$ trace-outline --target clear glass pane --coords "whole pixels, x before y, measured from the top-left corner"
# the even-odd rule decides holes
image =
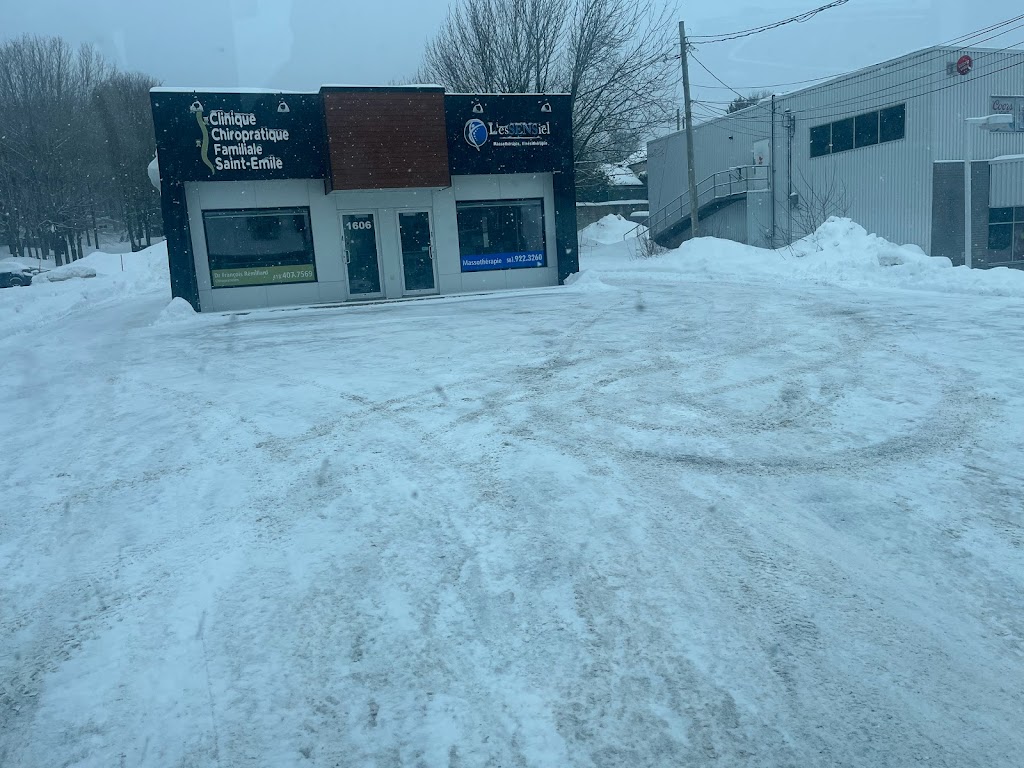
[[[906,109],[905,105],[899,105],[894,107],[888,108],[880,111],[880,142],[885,142],[903,139],[905,134]]]
[[[520,201],[476,201],[456,204],[462,271],[494,270],[546,266],[543,209],[543,200],[524,200]]]
[[[1011,244],[1013,236],[1013,226],[1010,224],[994,224],[989,226],[988,249],[988,262],[1002,262],[1011,260]]]
[[[375,218],[373,214],[348,214],[342,216],[342,222],[350,293],[359,295],[381,293],[381,287],[375,226]]]
[[[290,209],[238,210],[204,212],[203,217],[212,287],[217,288],[316,281],[315,264],[308,209]]]
[[[816,157],[823,156],[830,153],[831,137],[831,124],[824,125],[811,128],[810,133],[810,157]]]
[[[431,241],[429,214],[424,212],[403,212],[399,214],[400,237],[401,241],[405,291],[433,290],[435,286]]]
[[[1013,221],[1014,208],[989,208],[989,223],[1009,223]]]
[[[852,117],[848,119],[837,121],[832,124],[832,153],[850,150],[854,148],[854,121]]]
[[[879,129],[879,112],[872,112],[866,114],[860,115],[855,118],[855,141],[856,147],[861,147],[874,145],[878,143]]]
[[[1014,225],[1013,240],[1012,257],[1014,261],[1024,261],[1024,223],[1018,223]]]

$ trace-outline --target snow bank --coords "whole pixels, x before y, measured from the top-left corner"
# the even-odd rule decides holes
[[[626,237],[637,237],[647,232],[647,228],[642,226],[637,228],[637,224],[617,214],[608,214],[597,221],[587,226],[579,232],[579,242],[581,246],[589,246],[619,244],[623,242]]]
[[[589,270],[571,275],[565,279],[565,285],[571,287],[572,290],[580,292],[594,292],[617,291],[622,289],[609,285],[602,281],[598,273],[592,270]]]
[[[145,294],[170,294],[166,247],[165,243],[159,243],[140,252],[124,254],[112,254],[97,251],[74,263],[36,276],[31,287],[0,290],[0,335],[9,335],[30,330],[42,323],[53,321],[85,305],[93,305]],[[91,279],[74,279],[87,276],[95,276]],[[52,280],[56,272],[57,280]]]
[[[628,241],[614,251],[609,247],[581,254],[581,267],[602,272],[615,272],[620,280],[627,276],[640,280],[648,276],[668,277],[671,273],[735,280],[755,279],[782,282],[801,280],[832,285],[897,288],[951,293],[1015,297],[1024,298],[1024,271],[1001,268],[983,270],[952,266],[948,259],[929,257],[916,245],[897,245],[869,232],[851,220],[832,218],[813,234],[789,247],[772,251],[714,238],[698,238],[660,256],[642,260],[622,259],[622,252],[631,248]]]
[[[97,273],[94,268],[83,263],[84,259],[83,260],[62,266],[40,274],[34,278],[40,282],[61,282],[72,279],[85,279],[97,277]]]
[[[154,324],[159,325],[178,323],[192,319],[198,316],[193,307],[185,300],[179,297],[174,297],[161,312]]]

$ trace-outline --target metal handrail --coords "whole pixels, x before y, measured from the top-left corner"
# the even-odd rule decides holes
[[[768,189],[768,166],[750,165],[735,167],[711,174],[697,184],[698,207],[719,199],[741,195],[751,191],[759,191]],[[684,218],[689,208],[689,194],[687,190],[648,217],[646,222],[638,224],[624,235],[624,239],[629,237],[642,226],[646,226],[652,237],[666,230]],[[669,219],[670,212],[676,212],[675,218]]]

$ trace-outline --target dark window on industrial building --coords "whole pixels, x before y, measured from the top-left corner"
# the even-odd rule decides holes
[[[220,288],[310,282],[316,281],[315,261],[308,208],[259,209],[203,211],[203,216],[212,288]]]
[[[543,199],[499,200],[458,202],[456,208],[462,271],[496,270],[529,267],[542,267],[546,265],[543,206]]]
[[[812,158],[905,138],[905,104],[867,113],[810,128],[810,154]]]
[[[810,133],[810,157],[817,157],[829,154],[831,147],[831,124],[824,125],[811,128]]]
[[[1024,207],[1005,207],[989,209],[988,264],[998,263],[1024,261]]]
[[[900,140],[905,137],[906,108],[904,104],[880,110],[880,142],[886,142]]]
[[[854,122],[853,118],[849,118],[832,123],[832,152],[835,153],[850,150],[854,148]]]
[[[855,118],[855,146],[859,148],[877,144],[879,140],[879,112],[872,112],[866,114],[860,115]]]

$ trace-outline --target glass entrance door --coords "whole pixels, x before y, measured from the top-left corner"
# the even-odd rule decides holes
[[[408,294],[415,293],[433,293],[437,291],[435,278],[433,250],[429,211],[399,211],[398,216],[403,268],[404,292]]]
[[[365,298],[381,296],[382,291],[376,223],[376,217],[371,213],[342,214],[342,232],[350,295],[354,298]]]

